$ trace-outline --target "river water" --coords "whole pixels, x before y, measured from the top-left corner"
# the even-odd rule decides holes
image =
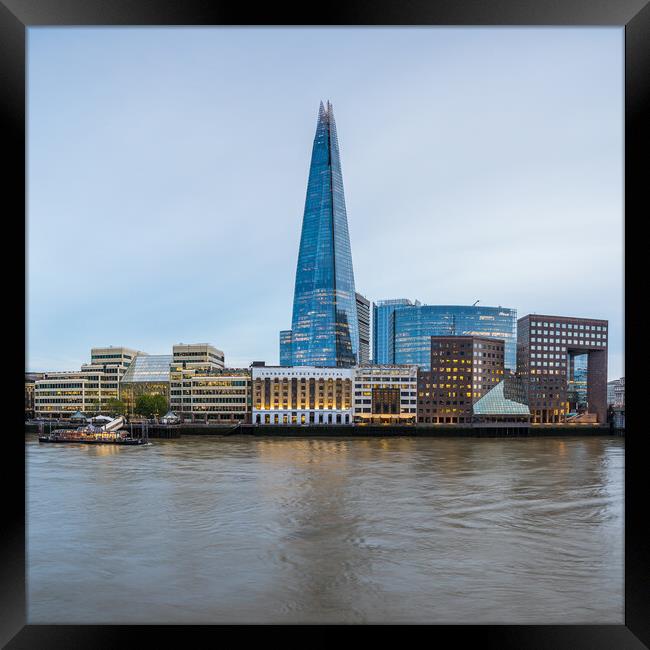
[[[597,437],[490,439],[411,438],[308,439],[233,437],[184,437],[178,440],[156,440],[146,447],[127,447],[39,444],[35,434],[27,434],[27,574],[29,623],[309,623],[360,622],[393,623],[624,623],[623,586],[624,439]]]

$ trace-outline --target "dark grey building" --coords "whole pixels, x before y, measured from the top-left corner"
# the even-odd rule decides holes
[[[355,292],[357,310],[359,337],[359,356],[358,363],[363,364],[368,363],[370,359],[371,322],[370,320],[371,306],[370,301],[360,294]]]

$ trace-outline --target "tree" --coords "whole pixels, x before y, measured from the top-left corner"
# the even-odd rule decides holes
[[[136,401],[135,408],[136,413],[145,417],[150,418],[154,416],[162,416],[168,411],[168,403],[166,399],[163,395],[153,394],[155,395],[147,394],[138,397]]]
[[[113,398],[107,402],[106,406],[106,410],[110,413],[116,415],[125,415],[127,410],[125,402],[119,399]]]

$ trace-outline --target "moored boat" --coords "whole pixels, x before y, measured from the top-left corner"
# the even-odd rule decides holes
[[[126,431],[122,432],[116,432],[111,435],[107,435],[100,433],[85,432],[77,430],[59,430],[39,437],[39,442],[48,443],[70,443],[93,444],[141,445],[146,443],[146,440],[139,438],[132,438]]]
[[[39,442],[48,443],[70,443],[93,444],[130,445],[140,445],[148,443],[145,438],[135,438],[125,429],[119,429],[126,422],[121,416],[100,427],[91,426],[81,427],[74,429],[61,429],[52,431],[51,433],[39,436]]]

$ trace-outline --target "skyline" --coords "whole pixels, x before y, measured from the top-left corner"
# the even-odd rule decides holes
[[[224,350],[229,367],[278,359],[278,330],[287,329],[313,128],[314,106],[328,96],[336,106],[356,290],[370,299],[416,298],[427,304],[478,304],[516,308],[518,317],[538,313],[603,318],[610,321],[609,379],[623,375],[622,192],[622,30],[615,28],[471,29],[72,29],[30,28],[28,32],[28,371],[77,369],[94,345],[127,345],[153,354],[166,352],[173,343],[207,341]],[[101,247],[109,217],[116,223],[107,254]],[[220,94],[209,86],[215,68],[226,82]],[[323,60],[320,50],[336,33],[337,47]],[[229,68],[217,54],[241,55]],[[118,317],[97,318],[110,305]],[[87,277],[79,277],[80,258]]]

